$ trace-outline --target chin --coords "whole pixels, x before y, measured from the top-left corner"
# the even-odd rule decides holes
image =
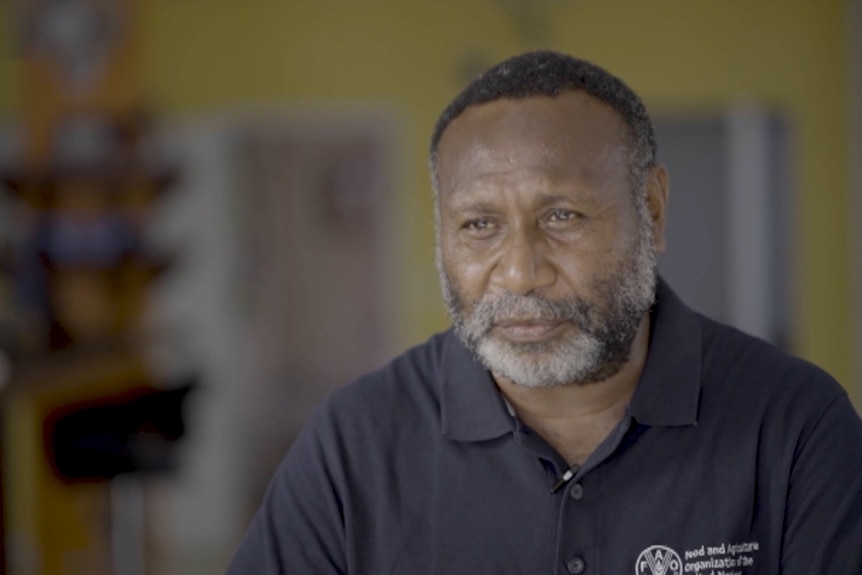
[[[572,385],[596,383],[605,379],[618,371],[621,366],[612,366],[602,361],[602,346],[594,339],[584,336],[570,339],[563,344],[547,342],[516,343],[489,337],[482,340],[476,350],[478,356],[487,369],[496,376],[504,378],[519,386],[531,388],[548,388]]]

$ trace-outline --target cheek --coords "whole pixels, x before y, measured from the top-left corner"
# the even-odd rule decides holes
[[[557,279],[553,291],[563,291],[567,293],[551,294],[561,296],[573,293],[578,294],[583,294],[586,288],[590,285],[591,281],[600,265],[596,264],[592,258],[582,253],[559,253],[549,258],[549,264],[555,268]]]
[[[445,237],[441,241],[441,262],[454,289],[460,292],[461,296],[473,301],[483,294],[486,289],[491,268],[488,258],[477,258],[454,242],[447,241]]]
[[[570,290],[580,293],[584,293],[592,288],[596,282],[605,278],[619,270],[621,266],[628,265],[630,258],[626,255],[635,248],[629,241],[619,236],[608,235],[608,237],[594,238],[556,250],[549,258],[553,266],[557,269],[559,281],[563,282]]]

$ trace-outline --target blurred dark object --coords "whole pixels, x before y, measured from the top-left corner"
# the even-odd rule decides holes
[[[47,416],[45,423],[46,450],[53,467],[60,478],[67,482],[108,480],[125,473],[155,473],[172,471],[177,465],[174,449],[175,442],[181,438],[185,430],[182,409],[189,392],[195,387],[195,382],[190,380],[178,387],[162,391],[154,388],[134,390],[121,396],[63,406]]]
[[[176,181],[178,172],[176,163],[169,160],[153,133],[151,116],[143,110],[119,115],[80,113],[69,114],[61,118],[52,132],[46,157],[37,162],[32,160],[2,167],[2,180],[11,192],[36,209],[52,209],[63,199],[63,188],[70,184],[87,184],[98,191],[105,206],[124,207],[141,207],[170,188]]]
[[[15,291],[17,316],[7,328],[6,344],[16,353],[40,353],[123,340],[134,336],[136,320],[140,319],[151,281],[169,267],[172,259],[149,248],[145,234],[154,203],[177,182],[178,171],[153,134],[152,123],[148,114],[140,110],[121,114],[70,113],[61,117],[51,133],[45,157],[2,167],[0,178],[20,211],[22,224],[2,262]]]

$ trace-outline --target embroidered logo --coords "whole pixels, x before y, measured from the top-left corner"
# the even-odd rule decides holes
[[[671,548],[661,545],[653,545],[642,551],[638,557],[635,568],[635,575],[682,575],[683,571],[683,565],[679,555]]]

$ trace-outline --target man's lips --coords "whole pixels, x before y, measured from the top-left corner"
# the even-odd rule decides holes
[[[501,321],[496,323],[496,327],[504,333],[506,337],[513,340],[528,341],[542,339],[550,335],[562,326],[563,322],[556,320],[519,320],[518,319]]]

